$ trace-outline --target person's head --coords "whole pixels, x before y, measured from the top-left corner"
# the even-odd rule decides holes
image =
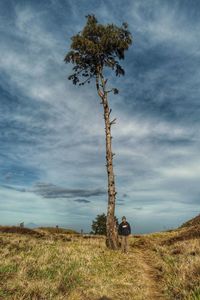
[[[126,217],[124,215],[122,218],[122,222],[126,223],[124,222],[126,222]]]

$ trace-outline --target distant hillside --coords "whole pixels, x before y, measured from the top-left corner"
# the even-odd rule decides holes
[[[52,227],[39,227],[38,230],[40,230],[40,231],[49,233],[54,234],[78,234],[78,232],[74,231],[76,230],[70,229],[61,228],[59,227],[60,228]]]
[[[67,234],[74,234],[78,235],[79,233],[71,229],[58,228],[52,227],[41,227],[32,229],[25,227],[22,228],[18,226],[0,226],[0,233],[8,233],[17,234],[34,235],[40,237],[45,236],[45,234]]]
[[[170,244],[169,245],[179,241],[183,241],[195,239],[199,239],[200,237],[200,215],[199,215],[194,218],[191,219],[184,223],[178,228],[173,232],[176,232],[176,234],[167,240],[162,243],[166,244]]]
[[[23,228],[16,226],[0,226],[0,233],[6,233],[19,234],[34,235],[39,237],[43,236],[40,233],[28,228]]]
[[[27,224],[25,224],[26,229],[27,228],[31,228],[32,229],[40,227],[36,224],[31,222]]]
[[[180,228],[186,227],[195,226],[199,225],[200,227],[200,213],[199,215],[194,218],[193,218],[182,224]]]

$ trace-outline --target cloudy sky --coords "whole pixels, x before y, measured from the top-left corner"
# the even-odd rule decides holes
[[[114,160],[117,193],[116,217],[126,215],[135,232],[149,232],[178,226],[186,220],[198,214],[200,210],[200,32],[200,1],[190,0],[185,1],[127,0],[98,0],[62,0],[22,1],[2,0],[0,4],[1,21],[0,26],[1,41],[0,46],[0,224],[35,223],[39,225],[59,225],[89,231],[91,223],[97,214],[106,213],[107,203],[107,182],[105,162],[105,145],[103,111],[96,93],[94,82],[83,87],[77,87],[67,80],[72,66],[64,64],[63,59],[69,49],[71,36],[81,31],[86,21],[85,16],[94,13],[100,23],[114,23],[119,26],[127,21],[134,40],[122,64],[126,72],[125,77],[115,78],[114,74],[109,75],[109,86],[119,87],[120,95],[110,95],[110,104],[112,108],[112,117],[117,119],[117,123],[113,127],[113,150],[116,154]]]

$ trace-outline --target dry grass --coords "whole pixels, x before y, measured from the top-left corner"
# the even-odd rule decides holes
[[[159,299],[182,299],[195,300],[200,299],[200,240],[191,238],[187,240],[180,240],[174,239],[184,232],[180,230],[169,232],[152,234],[130,239],[130,252],[127,256],[118,251],[111,251],[106,248],[104,238],[85,238],[76,234],[53,233],[48,231],[40,237],[31,234],[9,233],[0,233],[0,299],[17,300],[51,299],[86,300],[119,300],[124,299],[128,300]]]
[[[40,227],[36,229],[38,231],[43,233],[58,234],[78,234],[78,232],[74,231],[76,230],[70,229],[61,228],[59,227],[60,228],[52,227]]]
[[[187,241],[177,242],[174,244],[167,247],[159,247],[159,253],[162,259],[163,273],[163,277],[165,281],[166,285],[166,292],[174,299],[191,299],[195,300],[200,299],[200,243],[199,239],[195,239]]]
[[[149,251],[150,255],[154,262],[154,266],[157,271],[157,278],[162,281],[164,293],[167,299],[188,300],[200,300],[200,239],[194,237],[198,236],[196,226],[194,229],[194,233],[192,233],[192,227],[189,228],[177,231],[173,231],[170,233],[161,233],[150,235],[147,239],[150,244]]]
[[[146,299],[146,292],[143,280],[143,275],[134,256],[125,256],[118,251],[114,252],[106,249],[104,239],[85,239],[81,237],[72,237],[71,242],[66,242],[61,239],[56,240],[52,239],[37,239],[32,236],[27,236],[15,234],[0,234],[0,254],[1,258],[0,265],[0,299],[27,299],[71,299],[69,300],[100,299],[104,296],[110,299],[122,299],[125,295],[127,299],[132,299],[134,294],[136,299]]]

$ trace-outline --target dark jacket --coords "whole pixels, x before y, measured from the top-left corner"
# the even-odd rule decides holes
[[[131,235],[131,228],[129,223],[128,222],[122,223],[124,222],[120,223],[119,227],[118,228],[118,233],[119,235],[128,236],[130,233]]]

